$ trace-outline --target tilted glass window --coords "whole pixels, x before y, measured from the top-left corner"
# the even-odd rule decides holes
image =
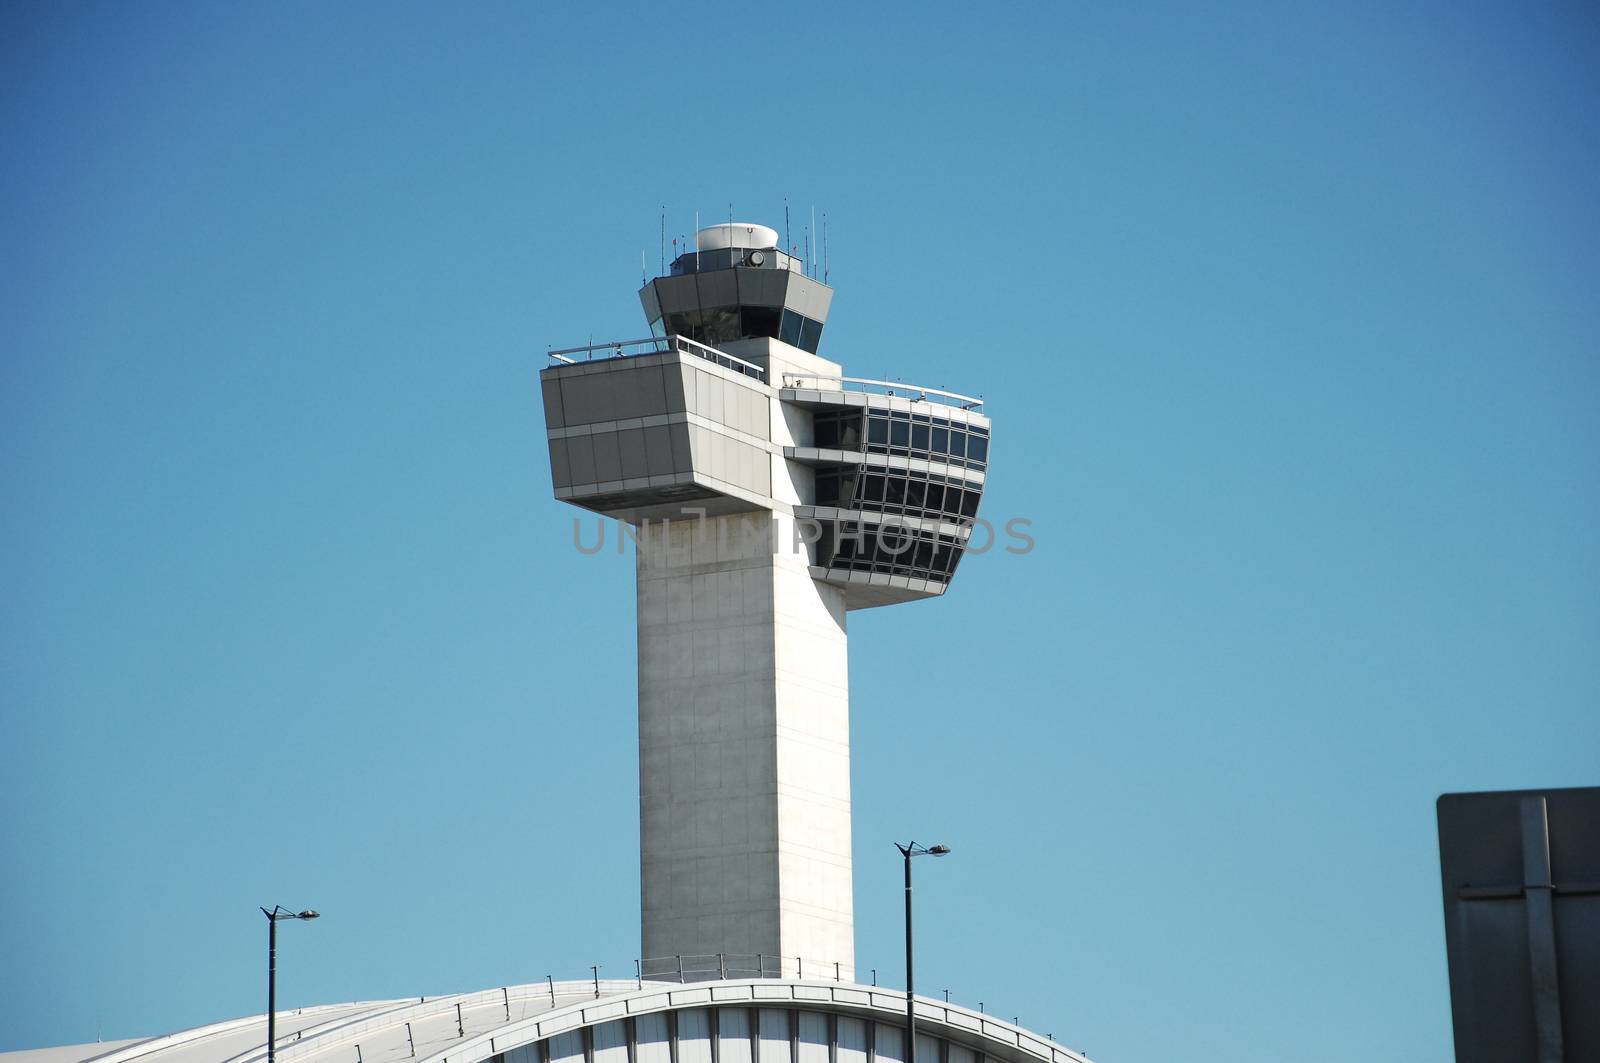
[[[819,346],[822,327],[820,323],[808,318],[801,318],[802,325],[799,342],[795,345],[810,353],[815,353]]]
[[[781,341],[790,345],[798,347],[800,339],[802,317],[793,311],[785,309],[782,313],[779,335]]]
[[[744,306],[740,309],[742,334],[747,337],[778,337],[780,329],[781,309],[777,307],[751,306]]]
[[[701,312],[697,309],[670,313],[665,316],[665,332],[670,335],[681,335],[700,342],[700,337],[703,333],[701,326]]]
[[[741,317],[740,308],[736,306],[727,306],[706,309],[702,311],[702,326],[703,338],[695,337],[701,342],[711,346],[735,341],[741,338]]]

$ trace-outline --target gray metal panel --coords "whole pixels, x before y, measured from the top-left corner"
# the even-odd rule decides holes
[[[736,269],[739,302],[744,306],[783,306],[789,272],[771,269],[744,269]]]
[[[618,377],[620,397],[618,418],[640,418],[666,413],[667,408],[662,368],[659,364],[631,369]]]
[[[741,443],[739,447],[740,457],[740,466],[738,482],[741,486],[753,492],[759,491],[758,485],[760,481],[758,464],[759,460],[765,457],[764,453],[749,445]]]
[[[556,379],[541,379],[541,386],[546,424],[546,428],[558,428],[566,426],[563,419],[560,384]]]
[[[770,439],[771,435],[769,426],[770,404],[766,395],[751,389],[743,389],[747,397],[748,405],[747,422],[749,426],[746,431],[763,439]]]
[[[692,457],[691,467],[696,473],[709,471],[711,460],[708,449],[709,445],[708,438],[710,434],[697,425],[688,425],[688,431],[689,451]]]
[[[690,426],[686,423],[678,423],[669,426],[671,440],[673,469],[678,472],[691,472],[693,468],[693,456],[690,435]]]
[[[671,430],[669,426],[652,426],[643,430],[644,446],[646,465],[646,475],[669,475],[674,469],[671,439]]]
[[[814,320],[825,323],[831,308],[831,302],[835,291],[826,285],[818,285],[814,293],[815,305],[818,313],[813,316]]]
[[[694,398],[691,410],[703,417],[721,422],[723,420],[722,383],[721,379],[707,372],[695,371],[693,375],[694,379]]]
[[[572,485],[586,484],[596,482],[593,441],[591,436],[573,436],[568,439],[568,452],[572,478]]]
[[[565,426],[572,426],[590,423],[598,419],[600,395],[600,390],[593,382],[596,378],[590,375],[572,374],[560,379]]]
[[[735,305],[738,300],[734,269],[729,269],[698,273],[700,303],[702,307],[713,307]]]
[[[1442,883],[1457,1063],[1501,1063],[1600,1060],[1600,936],[1600,787],[1442,795],[1437,805]]]
[[[655,290],[663,313],[696,309],[700,306],[697,284],[694,274],[684,276],[661,278],[655,282]]]
[[[661,316],[659,301],[655,292],[655,282],[652,281],[639,290],[639,296],[644,314],[647,322],[652,322]]]
[[[831,295],[824,297],[825,286],[800,275],[791,275],[785,305],[796,312],[819,322],[825,322]]]
[[[757,493],[764,496],[770,496],[772,492],[772,459],[766,451],[762,450],[758,452],[755,474],[752,489]]]
[[[626,429],[617,433],[618,445],[621,463],[621,477],[625,479],[642,478],[648,476],[645,448],[644,429]]]
[[[606,432],[593,436],[596,482],[607,482],[623,479],[618,436],[617,432]]]
[[[665,413],[681,413],[686,411],[684,381],[686,372],[680,364],[669,363],[663,366],[663,383],[665,394]]]
[[[549,456],[553,488],[562,488],[572,486],[572,481],[568,453],[568,443],[566,439],[550,439],[549,444]]]

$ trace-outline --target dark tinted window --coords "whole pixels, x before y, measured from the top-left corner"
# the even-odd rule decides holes
[[[929,444],[929,427],[921,424],[913,424],[912,429],[911,446],[912,450],[927,451]]]
[[[869,421],[869,442],[880,446],[888,444],[888,424],[885,420],[874,417]]]
[[[782,341],[793,346],[799,346],[802,317],[791,310],[783,310],[781,318],[779,337]]]
[[[808,318],[801,317],[802,326],[797,346],[806,351],[812,353],[816,353],[820,340],[821,324]]]
[[[741,325],[740,308],[736,306],[710,308],[702,311],[702,325],[703,337],[699,341],[712,346],[734,341],[741,337]]]
[[[974,435],[968,438],[967,457],[981,462],[986,462],[988,439]]]
[[[939,427],[933,427],[931,435],[931,450],[937,454],[947,453],[949,442],[949,433],[947,428]]]
[[[675,334],[698,340],[701,333],[701,316],[699,310],[668,313],[665,318],[665,331],[670,335]]]
[[[910,427],[909,423],[897,420],[890,423],[890,446],[906,447],[909,439]]]
[[[741,327],[743,335],[749,337],[778,337],[781,319],[781,308],[773,307],[746,306],[741,308]]]

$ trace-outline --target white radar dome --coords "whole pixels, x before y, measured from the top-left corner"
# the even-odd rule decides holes
[[[778,233],[770,227],[749,223],[734,222],[714,225],[702,228],[697,234],[697,250],[710,251],[731,248],[769,249],[778,247]]]

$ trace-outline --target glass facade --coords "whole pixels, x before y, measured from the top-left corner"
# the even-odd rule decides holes
[[[755,337],[773,337],[812,353],[817,352],[823,324],[784,308],[772,306],[730,306],[669,312],[651,322],[652,333],[658,335],[681,335],[709,346]]]
[[[883,524],[849,521],[825,521],[817,549],[817,563],[825,568],[864,573],[873,573],[948,583],[960,561],[965,539],[923,529],[912,528],[892,520]]]
[[[862,465],[858,467],[818,469],[815,479],[815,505],[948,520],[965,525],[977,516],[982,487],[956,477],[911,470]]]
[[[870,409],[866,411],[842,411],[817,414],[814,423],[814,445],[819,448],[857,450],[903,457],[914,457],[982,470],[987,466],[990,434],[987,427],[957,422],[924,413]]]
[[[983,486],[956,472],[945,473],[863,463],[821,467],[815,471],[815,506],[885,516],[885,523],[846,519],[824,522],[815,563],[832,570],[948,582],[960,561],[968,533],[943,534],[935,530],[909,527],[910,521],[938,521],[969,529],[977,517]],[[813,419],[813,443],[816,448],[881,454],[891,458],[917,459],[975,470],[986,470],[990,436],[988,427],[960,422],[931,413],[869,409],[819,411]]]

